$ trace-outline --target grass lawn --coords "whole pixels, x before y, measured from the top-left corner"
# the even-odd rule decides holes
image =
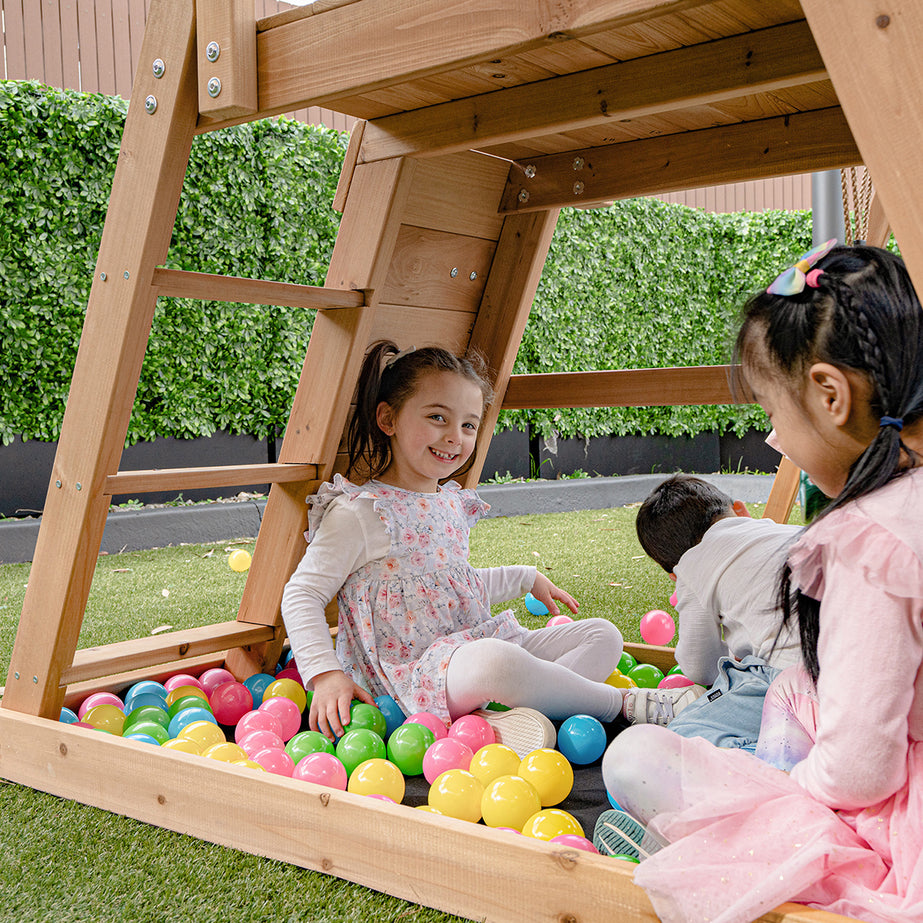
[[[256,857],[0,781],[0,923],[96,921],[233,921],[237,923],[325,923],[335,921],[414,923],[444,923],[460,919],[286,864]],[[640,641],[638,618],[650,608],[667,608],[672,585],[664,573],[642,553],[634,532],[634,507],[482,520],[471,534],[471,559],[476,566],[532,563],[580,601],[580,617],[603,616],[617,623],[627,641]],[[78,646],[84,647],[144,636],[164,626],[179,629],[234,619],[246,577],[229,570],[226,554],[237,547],[252,549],[252,541],[194,545],[100,557]],[[5,681],[30,564],[0,565],[0,684]],[[524,624],[539,628],[545,620],[530,615],[521,600],[511,604]],[[752,504],[753,514],[760,516],[763,508]]]

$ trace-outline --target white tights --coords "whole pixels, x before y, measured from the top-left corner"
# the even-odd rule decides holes
[[[617,667],[623,648],[621,634],[611,622],[599,617],[531,631],[520,644],[494,638],[478,639],[461,646],[452,654],[446,674],[447,703],[452,720],[492,701],[507,705],[532,707],[553,720],[562,720],[575,714],[589,714],[603,721],[613,720],[620,712],[622,697],[620,690],[603,682]]]

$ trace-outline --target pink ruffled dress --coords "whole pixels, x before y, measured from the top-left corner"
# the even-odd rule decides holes
[[[798,901],[870,923],[920,923],[923,919],[923,558],[923,469],[916,469],[871,494],[823,518],[794,545],[789,557],[794,579],[807,594],[822,601],[818,654],[821,667],[816,703],[816,740],[804,759],[787,774],[744,752],[719,750],[699,739],[683,739],[680,744],[681,810],[659,814],[652,824],[671,844],[638,867],[634,880],[646,889],[663,921],[746,923],[786,901]]]
[[[451,482],[442,486],[436,494],[413,492],[371,481],[358,487],[337,474],[332,485],[325,485],[309,500],[308,535],[309,542],[320,523],[326,506],[337,497],[371,498],[390,536],[390,554],[352,572],[337,595],[339,614],[336,654],[344,671],[374,696],[391,695],[406,714],[427,711],[449,721],[444,681],[450,657],[458,646],[479,638],[494,637],[517,642],[528,633],[510,609],[492,617],[487,588],[468,560],[468,530],[490,507],[473,492]]]

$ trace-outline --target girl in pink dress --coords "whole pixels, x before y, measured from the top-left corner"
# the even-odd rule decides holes
[[[768,412],[780,447],[833,501],[792,547],[779,584],[788,620],[799,618],[804,666],[782,671],[767,694],[757,755],[718,749],[700,739],[685,739],[655,725],[628,728],[611,744],[602,764],[607,788],[629,814],[649,826],[645,858],[634,873],[663,921],[746,923],[790,899],[872,923],[920,923],[923,914],[923,467],[923,311],[902,261],[884,250],[862,246],[832,248],[832,242],[813,251],[747,303],[737,345],[746,392]],[[596,833],[607,840],[618,819],[603,815]]]
[[[530,565],[476,569],[468,562],[468,532],[489,507],[473,492],[445,480],[472,460],[478,431],[492,392],[481,371],[469,360],[435,347],[399,351],[394,343],[382,342],[370,349],[360,375],[356,407],[348,432],[349,475],[361,474],[364,482],[358,485],[338,476],[310,499],[308,549],[283,593],[282,613],[300,675],[314,687],[309,719],[311,728],[337,738],[349,720],[351,700],[390,695],[407,715],[425,710],[449,722],[494,700],[513,710],[486,714],[500,740],[525,751],[555,743],[551,721],[584,712],[609,721],[619,714],[622,692],[604,682],[616,667],[623,648],[619,630],[605,619],[585,619],[532,631],[521,626],[511,609],[492,616],[490,605],[531,593],[557,615],[556,599],[576,613],[576,601]],[[336,595],[340,624],[334,651],[324,613],[325,605]]]

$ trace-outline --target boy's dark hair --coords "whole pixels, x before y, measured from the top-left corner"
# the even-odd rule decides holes
[[[644,551],[668,573],[673,573],[678,562],[684,553],[700,542],[705,533],[717,520],[733,514],[733,499],[706,481],[686,474],[676,474],[664,481],[651,492],[641,505],[636,522],[637,535]]]
[[[441,347],[432,346],[402,351],[391,341],[383,340],[374,343],[366,354],[358,382],[355,408],[347,428],[348,477],[374,478],[383,473],[391,461],[390,438],[378,426],[376,414],[378,405],[385,401],[396,414],[416,390],[420,381],[425,375],[438,372],[449,372],[461,375],[481,388],[485,409],[492,402],[494,394],[483,359],[479,355],[458,356]],[[453,477],[464,474],[475,461],[476,451],[462,468],[452,473]]]

